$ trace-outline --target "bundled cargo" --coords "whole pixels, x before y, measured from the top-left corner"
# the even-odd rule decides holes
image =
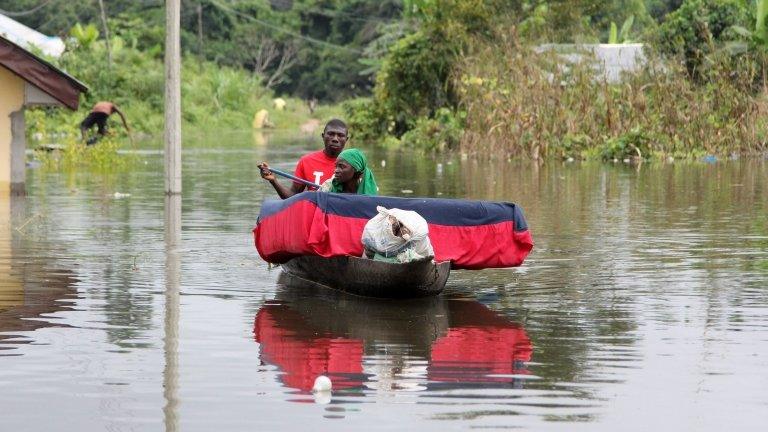
[[[377,206],[378,214],[366,223],[361,240],[364,248],[364,257],[382,261],[403,263],[434,258],[434,252],[428,236],[428,225],[425,219],[416,212],[394,208],[389,210],[381,206]]]

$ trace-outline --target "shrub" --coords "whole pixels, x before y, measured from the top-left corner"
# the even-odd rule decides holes
[[[385,134],[388,125],[385,117],[377,113],[373,101],[369,98],[360,98],[347,101],[342,105],[350,132],[351,137],[360,141],[372,141]]]
[[[392,128],[388,127],[388,132],[399,137],[414,126],[418,117],[429,117],[438,109],[450,105],[453,101],[451,87],[448,81],[452,61],[451,47],[437,43],[429,36],[421,32],[417,32],[400,40],[392,47],[377,76],[374,94],[375,114],[382,116],[381,121],[392,124]]]
[[[748,10],[743,0],[685,0],[679,9],[668,15],[666,21],[662,23],[656,36],[655,44],[661,53],[673,56],[681,56],[684,60],[686,68],[691,76],[701,77],[701,69],[707,56],[711,55],[718,47],[718,43],[736,37],[730,27],[737,25],[744,25],[748,20]]]
[[[463,131],[463,119],[465,115],[462,113],[457,114],[447,108],[442,108],[438,110],[433,118],[422,117],[417,120],[414,128],[404,134],[401,139],[406,144],[416,146],[422,149],[439,151],[449,149],[456,149],[460,142]]]
[[[652,140],[645,131],[638,127],[617,137],[613,137],[606,140],[599,150],[600,156],[603,160],[608,160],[617,159],[621,160],[631,158],[648,159],[651,155],[651,148]]]

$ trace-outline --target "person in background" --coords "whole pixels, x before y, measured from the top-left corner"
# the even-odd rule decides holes
[[[293,175],[300,178],[320,185],[325,181],[333,177],[336,166],[337,156],[343,151],[348,139],[348,130],[346,124],[338,119],[333,119],[327,123],[321,135],[324,143],[324,149],[306,155],[300,158]],[[308,187],[303,184],[294,181],[289,189],[276,180],[275,174],[271,172],[266,161],[259,165],[261,177],[270,183],[281,198],[285,199],[302,192]]]
[[[81,122],[80,127],[82,139],[89,145],[94,144],[107,133],[107,120],[112,113],[117,113],[120,117],[126,130],[130,133],[130,129],[124,115],[114,103],[107,101],[100,101],[95,104],[87,117]],[[91,138],[86,141],[86,133],[95,125],[98,127],[97,136]]]
[[[378,195],[378,188],[373,173],[367,165],[367,161],[365,156],[359,149],[348,149],[341,152],[337,158],[333,178],[328,180],[321,185],[320,191],[324,192],[353,193],[367,195]]]

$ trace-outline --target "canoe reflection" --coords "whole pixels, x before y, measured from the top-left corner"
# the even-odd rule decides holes
[[[451,326],[446,335],[439,338],[432,344],[431,359],[428,369],[428,378],[433,381],[454,382],[496,382],[501,383],[513,381],[516,385],[523,383],[509,376],[529,374],[524,365],[532,358],[532,344],[523,327],[490,310],[478,301],[451,301],[449,308]]]
[[[331,290],[319,288],[283,273],[280,278],[276,298],[263,304],[255,317],[254,336],[260,347],[261,361],[278,367],[281,371],[280,380],[284,386],[309,392],[317,375],[326,374],[332,379],[334,390],[373,389],[385,391],[398,391],[453,388],[471,386],[521,386],[520,376],[528,373],[524,366],[532,357],[532,346],[524,328],[473,299],[437,297],[420,299],[390,301],[352,296]]]

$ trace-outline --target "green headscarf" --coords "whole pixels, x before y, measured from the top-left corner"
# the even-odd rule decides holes
[[[338,156],[339,159],[343,159],[349,163],[354,168],[356,172],[362,172],[357,190],[357,194],[370,195],[377,195],[378,189],[373,173],[367,166],[367,160],[363,153],[359,150],[354,148],[343,150]],[[342,184],[333,179],[332,184],[331,192],[342,192]]]

